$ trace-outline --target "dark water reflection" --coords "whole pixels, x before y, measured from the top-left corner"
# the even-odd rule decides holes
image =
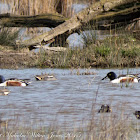
[[[91,116],[91,108],[97,93],[97,99],[95,107],[95,111],[96,113],[102,104],[109,104],[112,108],[114,114],[116,111],[118,116],[118,110],[120,110],[120,114],[123,111],[125,115],[129,115],[130,119],[137,120],[133,114],[134,110],[140,110],[140,83],[136,84],[129,84],[127,88],[126,85],[112,85],[109,80],[99,81],[111,70],[107,69],[91,69],[91,71],[97,73],[94,75],[81,75],[71,74],[71,70],[53,69],[33,69],[13,70],[1,69],[0,74],[5,76],[5,78],[17,77],[18,78],[30,78],[32,82],[29,86],[25,87],[7,87],[12,92],[7,96],[0,96],[0,100],[1,106],[0,110],[1,120],[10,120],[10,125],[21,126],[49,126],[53,124],[59,125],[68,129],[74,127],[78,126],[82,124],[87,124]],[[58,80],[56,81],[36,81],[34,76],[43,73],[51,73],[55,74]],[[114,70],[118,75],[127,73],[127,69],[120,70],[114,69]],[[139,73],[140,69],[129,69],[129,73]],[[99,115],[97,112],[97,119]],[[81,72],[86,70],[80,70]],[[75,73],[76,71],[72,72]]]

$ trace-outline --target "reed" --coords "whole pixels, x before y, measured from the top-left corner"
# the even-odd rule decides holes
[[[86,40],[86,35],[84,36],[85,42],[86,42],[84,47],[82,48],[79,47],[71,49],[72,48],[67,48],[66,51],[62,52],[55,52],[49,51],[42,49],[31,58],[34,59],[34,63],[30,62],[26,63],[26,67],[35,67],[39,67],[43,68],[47,67],[56,68],[79,68],[100,67],[104,68],[119,67],[133,67],[140,66],[140,50],[139,41],[135,40],[134,39],[132,35],[127,34],[125,35],[115,36],[111,36],[106,38],[103,40],[97,40],[95,36],[93,35],[90,39],[88,34],[87,39]],[[9,28],[3,28],[5,29],[1,29],[0,38],[0,44],[3,45],[7,46],[8,45],[13,46],[13,50],[19,47],[15,47],[15,40],[17,39],[18,35],[18,31],[16,30],[14,31]],[[28,55],[28,60],[32,56]],[[6,46],[5,49],[9,49]]]
[[[140,53],[139,39],[137,41],[131,32],[124,31],[122,28],[121,31],[119,29],[118,31],[110,30],[110,35],[103,40],[101,40],[97,39],[97,36],[95,31],[89,31],[88,33],[84,33],[83,35],[84,47],[83,47],[85,51],[90,49],[94,55],[95,57],[97,66],[100,65],[98,66],[102,65],[102,67],[128,67],[139,66],[139,61],[138,61]],[[112,33],[113,32],[115,33]]]
[[[68,48],[65,52],[58,52],[56,53],[54,52],[47,55],[38,54],[42,57],[44,57],[44,63],[42,60],[41,62],[41,66],[45,67],[49,67],[49,66],[57,68],[80,68],[99,67],[105,68],[118,67],[133,67],[140,66],[140,50],[139,41],[131,41],[133,40],[133,36],[127,33],[128,34],[116,36],[110,36],[106,38],[103,40],[99,40],[94,37],[94,34],[90,39],[88,35],[84,37],[85,41],[85,46],[81,49],[80,47],[72,49]],[[49,60],[49,65],[45,62],[48,62]],[[37,65],[39,65],[39,60]]]
[[[12,0],[14,1],[8,0],[3,0],[1,1],[9,6],[9,11],[6,12],[8,12],[19,15],[36,15],[44,13],[51,13],[58,12],[62,14],[67,17],[72,15],[73,14],[72,3],[73,5],[73,0],[57,0],[59,1],[55,0]]]
[[[6,46],[10,46],[14,48],[12,49],[15,49],[16,39],[17,39],[19,34],[19,30],[16,28],[1,28],[0,31],[0,45]]]
[[[15,118],[15,125],[14,123],[10,124],[10,121],[1,121],[0,124],[0,133],[2,137],[6,139],[9,138],[10,140],[19,139],[26,139],[30,140],[34,139],[47,140],[45,139],[56,140],[106,140],[128,140],[132,139],[139,140],[139,134],[140,130],[138,129],[139,125],[131,120],[130,121],[130,117],[128,114],[127,116],[123,114],[123,110],[117,110],[117,112],[113,111],[112,113],[99,113],[94,109],[95,105],[97,105],[94,101],[93,103],[93,107],[91,113],[91,120],[89,120],[87,125],[83,124],[82,124],[71,129],[66,129],[60,128],[62,127],[58,125],[58,120],[51,125],[47,127],[45,127],[41,125],[43,123],[42,120],[39,126],[39,124],[37,125],[38,122],[28,123],[28,127],[24,124],[24,120],[22,120],[22,124],[20,118]]]
[[[73,126],[73,124],[68,124],[73,128],[70,129],[64,128],[60,126],[59,125],[60,122],[57,118],[58,115],[60,119],[59,112],[57,115],[56,113],[56,118],[54,122],[48,126],[47,127],[43,126],[46,123],[41,119],[40,118],[37,122],[33,117],[33,121],[30,116],[25,119],[28,119],[24,121],[24,120],[20,118],[22,116],[15,115],[13,119],[8,121],[9,120],[5,121],[0,120],[0,133],[2,137],[2,139],[8,139],[12,140],[19,139],[26,139],[30,140],[34,139],[47,140],[45,139],[52,140],[130,140],[132,139],[139,140],[140,126],[140,124],[137,124],[137,121],[132,119],[131,116],[134,114],[126,114],[124,113],[124,109],[126,109],[130,110],[130,105],[126,106],[125,104],[120,105],[120,103],[116,104],[116,105],[111,107],[112,111],[113,112],[105,113],[98,113],[97,107],[100,108],[99,104],[96,102],[97,100],[98,95],[100,94],[99,89],[99,84],[96,93],[94,91],[93,95],[95,96],[91,105],[88,118],[90,119],[85,121],[89,121],[85,125],[83,120],[83,124],[77,126]],[[64,125],[67,124],[67,120],[64,120]],[[65,115],[69,115],[72,116],[69,113]],[[44,119],[44,121],[48,121],[45,118]],[[63,124],[63,122],[61,119],[61,124]],[[11,123],[10,125],[10,121],[12,121]],[[69,123],[69,119],[68,122]]]

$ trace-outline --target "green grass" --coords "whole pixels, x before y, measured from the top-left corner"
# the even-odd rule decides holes
[[[52,67],[59,68],[72,68],[72,67],[76,68],[80,67],[82,68],[95,67],[109,68],[114,67],[133,67],[140,66],[140,42],[138,41],[133,41],[129,39],[134,37],[128,34],[126,35],[114,36],[108,37],[103,40],[99,40],[95,39],[94,35],[89,37],[89,35],[87,35],[87,39],[86,40],[86,35],[84,35],[85,44],[82,50],[79,46],[79,48],[71,49],[67,49],[67,51],[48,54],[44,55],[45,51],[42,54],[38,54],[42,57],[41,66],[39,60],[38,63],[41,67],[47,67],[47,63],[43,63],[49,60],[49,62]]]
[[[19,34],[19,30],[14,30],[11,28],[1,28],[0,31],[0,45],[7,46],[15,46],[16,42],[16,38],[17,39]]]
[[[97,34],[91,30],[90,32],[84,32],[82,36],[83,38],[83,44],[84,44],[83,48],[77,47],[73,49],[69,48],[67,48],[67,50],[63,52],[49,52],[43,49],[41,49],[39,53],[36,55],[35,60],[33,66],[35,67],[46,68],[50,67],[55,68],[81,68],[98,67],[102,68],[123,67],[136,67],[140,66],[140,41],[135,39],[131,33],[122,31],[123,32],[117,31],[114,36],[111,32],[110,30],[110,35],[103,40],[101,40],[97,39]],[[15,31],[10,28],[2,28],[0,34],[0,45],[5,46],[13,46],[9,48],[18,49],[19,49],[15,44],[19,31]],[[8,49],[8,47],[5,48]]]

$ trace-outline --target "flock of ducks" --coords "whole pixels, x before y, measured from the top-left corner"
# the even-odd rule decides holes
[[[107,75],[103,78],[101,79],[103,80],[107,78],[109,78],[111,82],[112,83],[116,83],[131,82],[138,83],[140,81],[140,77],[137,76],[140,74],[133,74],[123,75],[119,75],[117,78],[117,76],[114,72],[111,72],[107,73]],[[28,81],[31,79],[19,79],[15,78],[5,79],[1,74],[0,76],[0,86],[6,87],[7,86],[27,86],[32,82]],[[36,75],[35,78],[37,81],[50,81],[57,80],[55,76],[53,75],[46,74],[42,74],[40,75]],[[112,110],[109,105],[102,105],[98,112],[99,113],[105,113],[112,112]],[[4,88],[0,90],[0,95],[5,95],[9,94],[10,91],[9,90]],[[139,118],[140,120],[140,111],[135,111],[134,114],[138,120]]]
[[[140,79],[140,77],[137,76],[140,74],[133,74],[125,75],[121,75],[117,77],[117,76],[114,72],[110,72],[103,78],[101,79],[103,80],[107,78],[109,78],[111,82],[112,83],[116,83],[131,82],[138,83]],[[5,79],[1,74],[0,76],[0,86],[5,86],[3,87],[8,86],[26,86],[30,84],[29,80],[31,79],[19,79],[15,78]],[[57,80],[55,76],[53,75],[46,74],[42,74],[40,75],[36,75],[35,78],[37,81],[46,81]]]
[[[31,83],[30,80],[31,79],[19,79],[15,78],[5,79],[1,74],[0,77],[0,86],[5,88],[1,89],[0,90],[0,95],[7,95],[11,92],[9,90],[4,87],[8,86],[20,86],[24,87],[29,85]],[[40,75],[36,75],[35,78],[37,81],[50,81],[57,80],[55,76],[53,75],[46,74],[42,74]]]

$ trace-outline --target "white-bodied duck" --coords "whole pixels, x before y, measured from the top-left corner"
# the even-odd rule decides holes
[[[117,77],[117,76],[114,72],[111,72],[107,73],[107,75],[101,80],[107,79],[105,78],[109,78],[112,84],[113,83],[117,83],[130,82],[138,83],[140,79],[140,77],[137,76],[140,74],[134,74],[120,75]]]
[[[5,80],[5,79],[1,74],[0,76],[0,86],[25,86],[29,85],[30,82],[27,81],[30,79],[21,79],[13,78]]]

